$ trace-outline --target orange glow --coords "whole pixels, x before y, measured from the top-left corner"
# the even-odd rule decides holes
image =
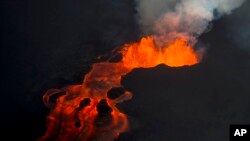
[[[140,67],[147,68],[156,66],[160,64],[165,64],[172,67],[178,67],[188,65],[193,65],[197,63],[198,63],[198,58],[192,47],[187,44],[187,43],[188,42],[183,39],[178,39],[174,41],[170,44],[159,48],[155,45],[153,37],[145,37],[147,38],[142,38],[140,42],[129,45],[125,45],[125,46],[122,51],[123,57],[122,61],[126,67],[131,68],[135,68]]]
[[[116,63],[104,62],[93,64],[91,71],[84,76],[83,84],[70,86],[62,89],[57,89],[49,90],[43,97],[45,105],[51,108],[51,112],[47,119],[47,131],[45,135],[37,140],[42,141],[48,141],[52,140],[63,141],[82,140],[80,141],[97,140],[105,140],[110,141],[116,139],[120,133],[124,132],[129,128],[127,116],[116,107],[116,104],[128,100],[132,99],[132,93],[128,91],[114,99],[109,99],[107,96],[108,91],[115,87],[123,87],[120,83],[122,75],[125,75],[135,68],[145,68],[154,67],[160,64],[165,64],[169,66],[176,67],[188,65],[192,65],[198,63],[198,58],[195,52],[184,39],[178,39],[163,47],[159,48],[155,45],[153,37],[145,37],[147,38],[142,38],[140,42],[124,45],[120,52],[122,55],[121,61]],[[57,95],[60,94],[55,102],[51,102],[53,96]]]

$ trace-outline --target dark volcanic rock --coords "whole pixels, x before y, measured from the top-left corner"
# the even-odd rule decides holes
[[[119,140],[126,140],[135,141],[137,140],[150,141],[154,140],[161,141],[169,140],[174,141],[186,140],[219,141],[228,141],[229,124],[250,123],[250,103],[249,105],[250,93],[249,88],[240,81],[229,76],[222,71],[216,70],[209,64],[203,63],[189,67],[172,68],[162,65],[152,69],[136,69],[124,77],[123,82],[124,87],[133,92],[133,99],[129,101],[125,104],[120,106],[123,111],[134,119],[138,125],[138,126],[129,132],[122,135]]]
[[[80,111],[85,107],[89,105],[90,105],[91,100],[89,99],[91,98],[86,98],[82,100],[81,100],[79,105],[80,106],[75,109],[78,111]]]
[[[108,91],[107,96],[109,99],[115,99],[119,97],[120,96],[125,93],[125,89],[122,87],[114,87],[116,88],[112,88],[112,89]]]
[[[95,123],[97,127],[101,127],[109,125],[112,121],[112,115],[111,117],[112,108],[110,107],[105,99],[102,99],[97,105],[96,107],[98,114],[96,118]]]
[[[108,105],[106,100],[104,99],[102,100],[97,104],[96,108],[99,116],[106,115],[110,115],[111,111],[112,113],[112,108]]]

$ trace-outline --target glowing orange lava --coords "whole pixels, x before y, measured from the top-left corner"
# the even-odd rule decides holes
[[[120,83],[122,75],[125,75],[135,68],[145,68],[154,67],[160,64],[165,64],[169,66],[176,67],[195,64],[199,62],[197,55],[191,46],[190,47],[185,39],[177,39],[164,47],[159,48],[155,45],[153,37],[145,37],[147,38],[142,38],[140,42],[124,45],[120,52],[122,55],[121,61],[116,63],[106,62],[97,63],[93,64],[91,71],[85,75],[82,85],[75,85],[60,89],[49,90],[44,96],[45,105],[51,108],[51,112],[47,119],[47,131],[45,135],[37,140],[44,141],[56,140],[59,141],[68,141],[79,140],[83,141],[94,140],[102,140],[111,141],[118,137],[120,133],[125,132],[128,128],[128,120],[126,115],[120,112],[118,108],[116,108],[116,104],[128,100],[132,98],[132,93],[125,90],[120,96],[113,98],[108,98],[107,93],[113,88],[118,88],[123,86]],[[58,97],[53,103],[53,96],[57,95]]]
[[[125,66],[129,68],[134,68],[141,67],[145,68],[152,67],[156,66],[160,64],[165,64],[172,67],[178,67],[188,65],[193,65],[197,63],[198,63],[198,58],[192,47],[187,44],[187,43],[188,42],[183,39],[178,39],[173,42],[170,44],[160,48],[155,45],[153,37],[145,37],[147,38],[142,38],[140,42],[125,46],[122,51],[123,57],[122,61]]]

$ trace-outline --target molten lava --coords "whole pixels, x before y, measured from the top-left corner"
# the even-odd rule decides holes
[[[83,84],[70,86],[60,89],[49,90],[44,96],[45,105],[51,108],[51,112],[47,119],[47,131],[45,135],[38,140],[43,141],[51,140],[64,141],[68,141],[79,140],[83,141],[94,140],[104,140],[111,141],[118,137],[120,133],[125,132],[128,128],[128,120],[126,115],[119,111],[115,104],[128,100],[132,98],[132,93],[123,89],[122,85],[120,84],[122,76],[125,75],[135,68],[145,68],[154,67],[160,64],[164,64],[169,66],[176,67],[195,64],[199,62],[197,55],[191,46],[189,46],[187,41],[183,39],[177,39],[171,43],[165,46],[160,48],[155,45],[153,37],[145,37],[147,38],[142,38],[140,42],[124,45],[120,51],[122,58],[120,62],[113,63],[109,62],[104,62],[93,64],[91,71],[84,76]],[[108,95],[113,88],[116,88],[120,94],[114,97]],[[56,96],[58,99],[54,100]]]
[[[158,47],[155,45],[153,37],[145,37],[147,38],[142,38],[140,42],[129,45],[125,45],[125,46],[122,51],[123,57],[122,62],[126,67],[131,68],[143,67],[144,68],[154,67],[160,64],[165,64],[172,67],[178,67],[188,65],[192,65],[198,63],[198,58],[192,47],[188,45],[187,41],[183,39],[178,39],[174,41],[170,44],[163,47]]]

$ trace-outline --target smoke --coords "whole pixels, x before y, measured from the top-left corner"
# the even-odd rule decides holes
[[[197,38],[203,33],[211,29],[211,24],[210,24],[213,20],[217,19],[226,14],[230,14],[233,10],[241,6],[245,0],[136,0],[139,20],[139,24],[141,25],[142,29],[145,34],[153,34],[156,38],[157,43],[161,44],[165,44],[165,43],[181,36],[188,39],[191,43],[195,43]]]
[[[250,35],[250,14],[245,14],[248,13],[250,5],[250,1],[246,1],[242,7],[238,10],[232,16],[228,17],[225,18],[227,34],[227,36],[229,39],[229,40],[233,42],[235,47],[236,46],[239,47],[245,51],[250,51],[250,43],[249,39]]]

